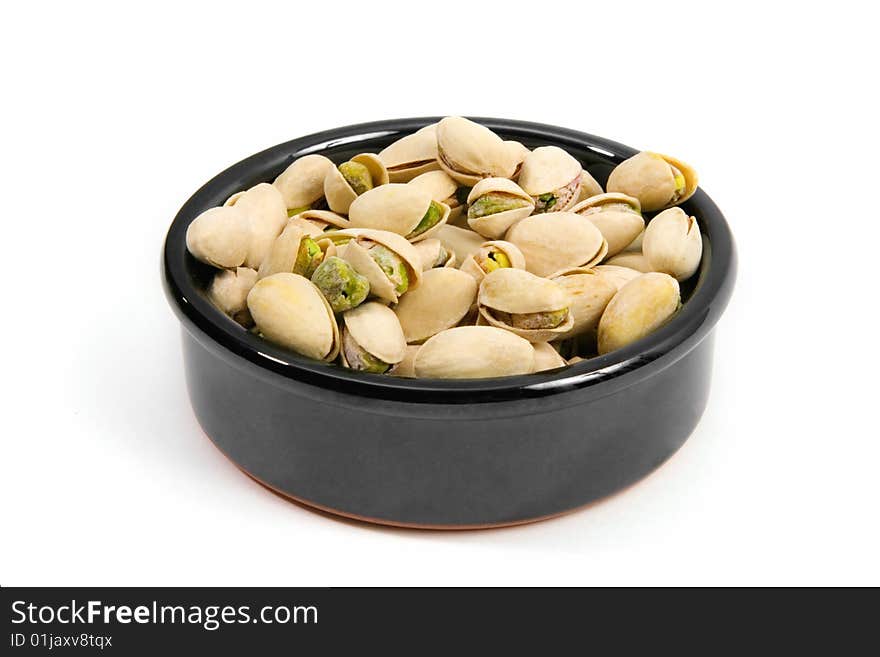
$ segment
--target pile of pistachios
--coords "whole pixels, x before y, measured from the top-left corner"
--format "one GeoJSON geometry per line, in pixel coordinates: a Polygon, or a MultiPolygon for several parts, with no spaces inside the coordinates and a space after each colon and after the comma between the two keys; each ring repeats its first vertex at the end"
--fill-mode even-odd
{"type": "Polygon", "coordinates": [[[514,375],[553,369],[617,350],[643,338],[668,321],[681,305],[679,282],[694,276],[701,262],[703,244],[697,221],[677,206],[694,194],[698,180],[693,168],[669,156],[643,151],[615,166],[604,190],[575,157],[555,145],[529,149],[517,141],[506,141],[482,125],[460,117],[448,117],[401,138],[378,153],[364,153],[338,164],[316,153],[295,159],[272,183],[261,183],[200,214],[187,229],[186,244],[192,256],[218,269],[206,293],[215,306],[246,329],[298,354],[360,371],[409,377],[476,378],[514,375]]]}

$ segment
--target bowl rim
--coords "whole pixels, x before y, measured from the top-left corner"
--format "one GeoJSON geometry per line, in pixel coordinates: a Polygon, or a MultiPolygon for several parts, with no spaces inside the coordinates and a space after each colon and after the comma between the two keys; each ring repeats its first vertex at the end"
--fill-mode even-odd
{"type": "MultiPolygon", "coordinates": [[[[537,397],[600,385],[642,368],[673,351],[687,353],[711,331],[729,301],[736,272],[736,254],[732,233],[721,211],[701,188],[682,206],[697,217],[704,239],[704,254],[694,291],[675,316],[660,329],[624,348],[562,368],[532,374],[479,379],[415,379],[364,373],[310,359],[272,344],[241,328],[209,302],[188,273],[185,231],[193,219],[233,187],[237,192],[249,183],[255,169],[283,170],[293,159],[341,145],[353,145],[375,137],[400,138],[443,117],[412,117],[355,124],[307,135],[274,146],[243,159],[210,179],[186,201],[175,217],[165,238],[162,268],[164,288],[170,304],[184,325],[254,365],[300,383],[361,396],[413,403],[465,403],[509,401],[526,397],[537,397]]],[[[637,149],[601,137],[563,127],[525,121],[484,117],[467,117],[502,134],[507,139],[529,139],[588,150],[615,164],[637,153],[637,149]]]]}

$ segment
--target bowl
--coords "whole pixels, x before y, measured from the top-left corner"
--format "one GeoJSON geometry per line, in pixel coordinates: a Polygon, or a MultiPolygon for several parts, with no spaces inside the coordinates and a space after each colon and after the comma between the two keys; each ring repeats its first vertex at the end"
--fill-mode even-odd
{"type": "MultiPolygon", "coordinates": [[[[240,190],[274,178],[297,157],[318,152],[339,163],[360,152],[374,151],[440,118],[424,117],[352,125],[292,140],[244,159],[210,180],[183,205],[170,227],[164,247],[163,274],[168,301],[180,320],[186,385],[198,423],[219,449],[250,477],[286,497],[321,510],[369,522],[408,527],[454,529],[514,525],[560,515],[621,490],[646,476],[669,458],[690,436],[706,407],[713,356],[713,330],[731,295],[736,269],[735,249],[730,229],[716,205],[701,189],[681,207],[697,218],[705,243],[699,273],[681,286],[685,306],[662,328],[626,348],[549,372],[479,380],[415,380],[357,372],[307,359],[247,332],[212,306],[204,293],[214,270],[191,257],[185,249],[185,229],[198,214],[240,190]]],[[[537,123],[491,118],[473,118],[507,139],[519,140],[527,146],[558,145],[574,155],[603,186],[614,165],[637,152],[630,147],[578,131],[537,123]]]]}

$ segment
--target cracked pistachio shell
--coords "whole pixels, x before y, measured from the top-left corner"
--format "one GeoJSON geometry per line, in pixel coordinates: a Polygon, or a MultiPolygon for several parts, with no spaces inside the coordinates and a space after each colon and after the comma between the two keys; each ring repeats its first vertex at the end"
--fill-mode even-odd
{"type": "Polygon", "coordinates": [[[654,272],[643,274],[624,285],[615,295],[606,308],[599,323],[598,334],[598,350],[600,355],[622,348],[648,335],[665,323],[680,306],[680,293],[678,281],[667,274],[654,272]]]}
{"type": "MultiPolygon", "coordinates": [[[[338,167],[334,167],[328,171],[324,181],[324,193],[328,206],[333,212],[341,214],[348,214],[351,204],[359,196],[340,171],[338,167]]],[[[369,173],[373,188],[387,184],[389,180],[388,173],[383,163],[375,154],[363,153],[352,157],[350,161],[364,166],[369,173]]]]}
{"type": "Polygon", "coordinates": [[[257,280],[257,272],[251,268],[239,267],[234,270],[222,270],[216,273],[207,291],[208,299],[222,312],[243,326],[248,327],[252,325],[253,321],[247,309],[247,296],[257,280]]]}
{"type": "Polygon", "coordinates": [[[609,259],[603,263],[605,265],[622,267],[632,269],[642,273],[647,273],[655,271],[652,264],[642,253],[630,252],[623,252],[609,259]]]}
{"type": "Polygon", "coordinates": [[[477,284],[471,276],[455,268],[437,268],[425,272],[418,289],[403,295],[394,311],[397,315],[408,343],[421,342],[442,331],[457,325],[466,315],[476,300],[477,284]]]}
{"type": "Polygon", "coordinates": [[[559,311],[570,307],[570,302],[564,288],[555,282],[520,269],[504,268],[493,271],[485,276],[479,287],[478,302],[480,315],[489,325],[510,331],[532,342],[543,342],[555,339],[569,332],[574,326],[574,319],[570,312],[566,313],[564,321],[556,327],[548,328],[525,329],[512,326],[496,316],[498,312],[518,315],[559,311]]]}
{"type": "Polygon", "coordinates": [[[419,350],[421,345],[407,345],[404,357],[400,362],[395,364],[387,373],[391,375],[406,378],[415,378],[415,371],[414,367],[416,354],[419,350]]]}
{"type": "Polygon", "coordinates": [[[698,223],[694,217],[690,217],[680,208],[674,207],[661,212],[652,219],[646,228],[643,244],[643,253],[656,271],[668,273],[680,282],[692,277],[699,267],[702,255],[702,239],[698,223]]]}
{"type": "Polygon", "coordinates": [[[631,280],[644,273],[631,268],[615,265],[602,264],[594,266],[592,270],[610,282],[618,290],[631,280]]]}
{"type": "Polygon", "coordinates": [[[288,220],[287,225],[296,225],[303,229],[311,238],[318,238],[325,232],[331,230],[348,228],[351,225],[347,219],[333,212],[324,210],[315,210],[309,209],[295,215],[288,220]]]}
{"type": "Polygon", "coordinates": [[[334,163],[323,155],[311,154],[297,159],[280,174],[272,184],[281,192],[287,208],[292,209],[310,206],[324,196],[324,181],[329,171],[335,167],[334,163]]]}
{"type": "Polygon", "coordinates": [[[617,291],[617,286],[606,278],[591,269],[581,268],[575,268],[554,274],[551,279],[563,288],[568,294],[570,312],[574,319],[574,326],[566,333],[556,339],[565,339],[594,331],[597,327],[604,310],[617,291]]]}
{"type": "Polygon", "coordinates": [[[640,201],[642,211],[649,212],[664,209],[682,202],[691,197],[696,190],[698,183],[697,175],[692,167],[670,156],[645,151],[637,154],[618,164],[608,178],[607,191],[623,193],[636,198],[640,201]],[[683,179],[683,189],[680,195],[676,193],[676,179],[674,168],[679,171],[683,179]]]}
{"type": "Polygon", "coordinates": [[[491,252],[497,252],[503,254],[507,259],[511,268],[520,269],[525,269],[525,259],[520,249],[513,244],[509,242],[501,240],[494,240],[492,241],[484,242],[476,253],[470,255],[461,265],[460,270],[472,276],[478,284],[484,279],[487,273],[480,264],[491,252]]]}
{"type": "Polygon", "coordinates": [[[416,377],[452,379],[496,377],[530,373],[534,367],[534,349],[528,341],[502,329],[489,326],[461,326],[442,331],[425,342],[415,355],[414,370],[416,377]]]}
{"type": "Polygon", "coordinates": [[[241,266],[247,257],[251,238],[251,225],[245,212],[233,205],[208,209],[197,216],[187,228],[186,237],[186,245],[188,250],[196,259],[218,268],[232,268],[241,266]]]}
{"type": "Polygon", "coordinates": [[[442,119],[437,125],[438,160],[442,169],[461,185],[474,186],[481,178],[494,177],[510,178],[513,174],[517,164],[512,156],[514,149],[506,145],[500,137],[486,127],[462,117],[453,116],[442,119]]]}
{"type": "Polygon", "coordinates": [[[428,194],[433,201],[444,203],[451,206],[459,204],[455,196],[458,185],[448,174],[441,170],[427,172],[416,177],[410,180],[407,184],[422,190],[428,194]]]}
{"type": "Polygon", "coordinates": [[[404,359],[407,344],[399,321],[394,312],[385,305],[377,302],[366,302],[343,314],[343,321],[351,336],[360,347],[379,360],[392,365],[397,363],[404,359]]]}
{"type": "Polygon", "coordinates": [[[509,179],[493,177],[481,180],[470,191],[467,200],[469,206],[487,194],[503,194],[518,198],[528,202],[527,206],[490,214],[480,217],[469,217],[466,222],[474,230],[489,239],[499,239],[504,236],[508,229],[522,219],[530,215],[535,207],[534,200],[516,183],[509,179]]]}
{"type": "Polygon", "coordinates": [[[641,215],[638,200],[623,194],[615,193],[607,193],[592,197],[575,205],[570,211],[585,217],[599,229],[608,244],[608,251],[607,256],[612,256],[624,250],[645,228],[644,220],[641,215]],[[629,206],[632,210],[623,210],[616,206],[621,204],[629,206]]]}
{"type": "Polygon", "coordinates": [[[258,278],[262,279],[277,273],[293,273],[299,251],[301,240],[311,237],[301,226],[294,224],[289,224],[273,242],[266,256],[258,269],[258,278]]]}
{"type": "Polygon", "coordinates": [[[504,238],[518,247],[525,257],[527,271],[540,276],[547,276],[558,270],[576,267],[589,267],[601,261],[607,253],[607,243],[598,228],[579,215],[568,212],[553,212],[526,217],[513,226],[504,238]]]}
{"type": "Polygon", "coordinates": [[[386,231],[351,228],[325,234],[325,238],[335,245],[335,254],[350,263],[354,269],[367,278],[370,284],[371,294],[391,303],[396,303],[399,297],[394,284],[368,252],[364,242],[373,242],[384,246],[396,254],[407,267],[408,285],[407,292],[412,291],[420,285],[422,274],[422,261],[414,246],[400,235],[386,231]]]}
{"type": "Polygon", "coordinates": [[[544,342],[533,343],[534,353],[534,372],[539,372],[554,369],[565,366],[568,364],[550,343],[544,342]]]}
{"type": "Polygon", "coordinates": [[[455,267],[456,263],[456,254],[451,248],[447,248],[439,239],[433,238],[429,238],[412,244],[418,253],[422,263],[422,271],[426,271],[438,267],[455,267]]]}
{"type": "Polygon", "coordinates": [[[437,124],[431,124],[394,142],[380,152],[378,156],[385,166],[388,172],[390,182],[405,183],[426,172],[439,169],[439,164],[437,160],[437,124]]]}
{"type": "Polygon", "coordinates": [[[581,175],[580,187],[577,201],[578,203],[587,199],[604,193],[604,191],[601,186],[590,173],[584,170],[581,175]]]}
{"type": "MultiPolygon", "coordinates": [[[[349,212],[349,220],[352,227],[389,231],[402,236],[409,236],[418,225],[428,210],[432,202],[430,195],[422,189],[405,184],[391,183],[370,190],[358,197],[351,205],[349,212]]],[[[444,204],[440,203],[443,214],[437,224],[412,239],[417,241],[433,236],[448,218],[450,208],[444,204]]]]}
{"type": "Polygon", "coordinates": [[[246,214],[251,227],[251,237],[245,262],[245,266],[254,269],[258,268],[267,254],[272,243],[284,228],[288,219],[284,199],[277,188],[267,183],[260,183],[246,191],[234,194],[225,202],[224,206],[235,206],[246,214]]]}
{"type": "Polygon", "coordinates": [[[531,151],[520,142],[513,140],[508,140],[503,142],[505,147],[508,151],[508,156],[513,164],[514,170],[510,177],[513,180],[517,180],[521,172],[522,165],[526,157],[531,151]]]}
{"type": "Polygon", "coordinates": [[[268,340],[303,355],[317,360],[330,361],[335,359],[339,349],[339,331],[331,307],[316,286],[302,276],[290,273],[277,273],[257,281],[247,297],[248,308],[261,334],[268,340]]]}
{"type": "Polygon", "coordinates": [[[455,254],[457,262],[464,262],[468,256],[479,250],[481,246],[485,241],[484,237],[469,229],[455,226],[451,226],[447,224],[441,227],[435,236],[447,247],[451,249],[455,254]]]}
{"type": "Polygon", "coordinates": [[[536,199],[540,196],[549,193],[556,193],[560,200],[552,207],[552,212],[565,211],[577,202],[583,168],[579,161],[561,148],[554,146],[545,146],[534,149],[525,159],[518,180],[519,185],[527,194],[536,199]]]}

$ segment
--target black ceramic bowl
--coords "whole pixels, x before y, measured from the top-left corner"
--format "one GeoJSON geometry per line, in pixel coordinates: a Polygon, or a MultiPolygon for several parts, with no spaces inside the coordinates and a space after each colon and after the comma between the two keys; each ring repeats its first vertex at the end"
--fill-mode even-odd
{"type": "MultiPolygon", "coordinates": [[[[186,253],[185,229],[202,210],[222,204],[229,195],[262,181],[271,181],[297,157],[318,152],[340,163],[358,152],[376,152],[396,139],[439,119],[432,117],[359,124],[299,138],[253,155],[214,177],[188,200],[175,218],[166,239],[163,271],[168,299],[181,322],[186,379],[193,408],[201,426],[219,448],[248,475],[285,496],[327,511],[376,523],[430,528],[467,528],[517,524],[561,514],[618,491],[645,476],[671,456],[691,434],[705,407],[710,381],[714,327],[731,295],[737,263],[730,229],[714,202],[700,189],[683,207],[697,218],[705,240],[700,272],[683,287],[684,307],[669,323],[648,337],[624,349],[565,368],[531,375],[479,380],[414,380],[360,373],[306,359],[246,332],[211,305],[204,292],[213,272],[186,253]]],[[[603,185],[614,164],[637,152],[621,144],[568,129],[520,121],[477,118],[504,138],[519,140],[529,147],[556,144],[574,155],[603,185]]]]}

